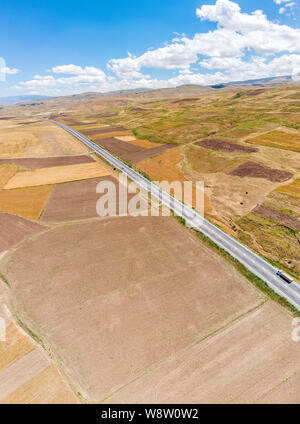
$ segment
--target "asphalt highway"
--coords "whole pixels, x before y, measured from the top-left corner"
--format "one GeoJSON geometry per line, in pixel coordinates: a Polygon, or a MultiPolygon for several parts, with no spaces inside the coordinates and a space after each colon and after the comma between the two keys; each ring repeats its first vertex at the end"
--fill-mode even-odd
{"type": "Polygon", "coordinates": [[[176,199],[157,185],[147,179],[103,148],[99,146],[83,135],[64,124],[53,120],[47,120],[54,124],[58,125],[74,136],[116,168],[120,170],[143,189],[148,192],[162,204],[170,209],[177,215],[185,219],[188,224],[208,237],[215,243],[229,253],[248,269],[267,283],[269,287],[281,296],[285,298],[300,311],[300,285],[293,281],[290,285],[276,275],[278,269],[273,266],[264,259],[214,225],[193,209],[176,199]]]}

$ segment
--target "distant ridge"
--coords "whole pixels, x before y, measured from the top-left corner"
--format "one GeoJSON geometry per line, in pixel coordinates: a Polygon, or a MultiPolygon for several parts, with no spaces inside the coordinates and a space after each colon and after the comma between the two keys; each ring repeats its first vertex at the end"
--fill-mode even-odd
{"type": "Polygon", "coordinates": [[[18,96],[14,96],[0,97],[0,105],[13,105],[22,102],[30,101],[35,100],[50,98],[49,96],[37,95],[20,95],[18,96]]]}

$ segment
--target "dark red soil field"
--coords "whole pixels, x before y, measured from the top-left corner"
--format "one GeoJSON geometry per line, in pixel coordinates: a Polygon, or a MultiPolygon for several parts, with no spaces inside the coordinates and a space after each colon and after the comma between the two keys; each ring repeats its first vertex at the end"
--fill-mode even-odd
{"type": "Polygon", "coordinates": [[[125,157],[128,153],[132,153],[147,150],[137,145],[136,145],[116,139],[116,138],[111,137],[109,138],[105,138],[97,140],[95,140],[95,143],[106,148],[108,150],[109,150],[119,156],[125,157]]]}
{"type": "MultiPolygon", "coordinates": [[[[117,180],[112,175],[99,178],[91,179],[61,184],[55,186],[40,221],[56,222],[54,221],[65,221],[88,218],[98,217],[96,209],[97,200],[101,198],[104,194],[96,193],[96,188],[99,182],[104,181],[110,181],[115,184],[117,196],[115,204],[116,206],[116,214],[119,215],[119,185],[117,180]]],[[[136,194],[128,193],[128,201],[136,194]]],[[[147,209],[147,204],[141,199],[143,203],[143,209],[147,209]]]]}
{"type": "Polygon", "coordinates": [[[119,126],[111,126],[107,127],[101,127],[97,128],[81,129],[80,132],[87,136],[102,134],[114,132],[117,132],[126,131],[126,128],[119,126]]]}
{"type": "Polygon", "coordinates": [[[0,165],[5,164],[14,164],[28,168],[33,169],[52,167],[70,165],[86,163],[94,162],[94,160],[91,156],[85,155],[79,155],[77,156],[67,156],[57,157],[35,158],[18,158],[4,159],[0,159],[0,165]]]}
{"type": "Polygon", "coordinates": [[[247,177],[264,178],[270,181],[275,182],[283,182],[288,180],[293,177],[293,174],[287,171],[283,171],[278,169],[274,169],[254,162],[246,162],[234,170],[228,175],[232,175],[242,177],[247,177]]]}
{"type": "Polygon", "coordinates": [[[259,150],[255,148],[248,147],[230,142],[220,139],[215,139],[211,138],[213,139],[204,139],[194,144],[201,146],[202,147],[203,147],[215,150],[219,150],[231,152],[236,151],[241,151],[250,153],[252,152],[256,152],[259,150]]]}
{"type": "Polygon", "coordinates": [[[17,244],[26,238],[43,231],[46,229],[44,226],[38,224],[17,216],[4,213],[0,213],[0,253],[5,251],[17,244]]]}
{"type": "Polygon", "coordinates": [[[252,91],[246,94],[249,96],[256,96],[262,94],[268,90],[265,89],[257,89],[252,91]]]}
{"type": "Polygon", "coordinates": [[[133,164],[142,161],[142,160],[157,156],[161,154],[170,149],[178,147],[178,145],[174,144],[165,144],[153,148],[147,149],[142,150],[142,151],[129,154],[126,159],[128,162],[133,164]]]}
{"type": "Polygon", "coordinates": [[[291,229],[300,231],[300,220],[299,220],[294,217],[276,210],[267,206],[259,205],[254,208],[253,212],[265,218],[280,224],[287,227],[291,229]]]}
{"type": "Polygon", "coordinates": [[[159,155],[171,148],[178,147],[178,146],[174,144],[170,144],[160,145],[154,148],[146,149],[136,145],[113,138],[105,138],[94,142],[95,143],[106,148],[108,150],[130,163],[136,163],[148,158],[159,155]]]}
{"type": "Polygon", "coordinates": [[[201,100],[198,98],[182,98],[184,99],[180,99],[173,101],[173,103],[177,104],[175,103],[187,102],[191,102],[201,100]]]}

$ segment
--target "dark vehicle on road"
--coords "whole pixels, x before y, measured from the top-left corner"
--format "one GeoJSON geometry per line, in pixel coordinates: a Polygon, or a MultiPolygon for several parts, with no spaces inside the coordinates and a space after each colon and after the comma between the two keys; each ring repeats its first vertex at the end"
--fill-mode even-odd
{"type": "Polygon", "coordinates": [[[282,271],[278,270],[276,274],[283,280],[289,284],[291,284],[293,281],[293,279],[285,275],[282,271]]]}

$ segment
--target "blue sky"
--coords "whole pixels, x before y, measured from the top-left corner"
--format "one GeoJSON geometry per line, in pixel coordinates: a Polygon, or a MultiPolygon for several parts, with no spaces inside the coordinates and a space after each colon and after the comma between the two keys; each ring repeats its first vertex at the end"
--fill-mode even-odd
{"type": "Polygon", "coordinates": [[[175,86],[184,83],[208,84],[231,80],[244,79],[290,73],[298,73],[300,62],[299,0],[232,1],[228,0],[159,0],[143,1],[139,0],[89,1],[25,1],[10,0],[1,3],[0,24],[1,31],[0,46],[0,96],[30,93],[54,95],[70,94],[87,91],[106,91],[123,88],[175,86]]]}

